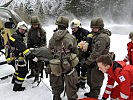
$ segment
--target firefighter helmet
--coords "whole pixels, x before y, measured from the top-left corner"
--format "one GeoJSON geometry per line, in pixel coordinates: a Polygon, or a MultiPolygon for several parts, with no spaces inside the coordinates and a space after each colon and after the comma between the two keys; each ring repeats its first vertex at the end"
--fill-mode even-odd
{"type": "Polygon", "coordinates": [[[29,29],[28,28],[27,24],[23,21],[21,23],[20,21],[17,25],[16,30],[18,30],[20,28],[25,30],[29,29]]]}
{"type": "Polygon", "coordinates": [[[79,20],[77,19],[73,19],[71,22],[71,26],[70,24],[71,28],[73,28],[77,27],[81,28],[81,24],[79,20]]]}

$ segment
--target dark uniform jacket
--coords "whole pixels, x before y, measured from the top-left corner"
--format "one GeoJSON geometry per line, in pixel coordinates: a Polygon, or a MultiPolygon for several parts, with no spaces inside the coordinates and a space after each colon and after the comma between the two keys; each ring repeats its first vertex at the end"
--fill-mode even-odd
{"type": "Polygon", "coordinates": [[[89,40],[87,38],[88,34],[89,34],[91,33],[87,30],[83,28],[79,28],[77,32],[72,32],[72,36],[73,34],[75,36],[77,40],[77,44],[81,42],[82,41],[88,41],[89,43],[89,40]]]}
{"type": "Polygon", "coordinates": [[[39,47],[46,46],[46,34],[45,30],[42,30],[44,29],[40,27],[35,29],[31,27],[29,30],[28,34],[27,47],[30,48],[35,48],[39,47]]]}
{"type": "MultiPolygon", "coordinates": [[[[12,52],[12,56],[16,58],[21,57],[23,57],[25,55],[29,58],[34,58],[34,55],[31,54],[29,49],[27,49],[25,43],[22,41],[24,41],[23,37],[25,36],[17,31],[15,32],[17,33],[13,33],[9,39],[8,44],[9,47],[11,52],[10,53],[12,52]]],[[[7,55],[10,56],[10,54],[7,55]]]]}

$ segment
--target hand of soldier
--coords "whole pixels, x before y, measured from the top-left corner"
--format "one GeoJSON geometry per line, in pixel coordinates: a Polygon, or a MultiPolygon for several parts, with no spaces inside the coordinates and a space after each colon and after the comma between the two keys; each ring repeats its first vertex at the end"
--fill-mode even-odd
{"type": "Polygon", "coordinates": [[[84,43],[82,51],[83,50],[85,53],[87,51],[88,47],[88,43],[84,43]]]}
{"type": "Polygon", "coordinates": [[[37,56],[36,58],[35,56],[32,60],[35,62],[39,61],[38,60],[37,56]]]}

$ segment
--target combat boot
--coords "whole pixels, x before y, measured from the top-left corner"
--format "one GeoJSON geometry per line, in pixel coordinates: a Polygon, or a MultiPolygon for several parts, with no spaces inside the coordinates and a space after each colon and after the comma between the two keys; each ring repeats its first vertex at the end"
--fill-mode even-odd
{"type": "Polygon", "coordinates": [[[22,84],[19,84],[15,83],[13,89],[13,91],[16,91],[14,92],[19,91],[24,91],[25,89],[25,87],[22,87],[22,84]]]}

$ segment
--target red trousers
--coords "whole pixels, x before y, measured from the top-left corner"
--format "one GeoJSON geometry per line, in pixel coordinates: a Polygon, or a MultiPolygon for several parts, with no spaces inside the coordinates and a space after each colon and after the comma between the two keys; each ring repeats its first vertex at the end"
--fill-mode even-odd
{"type": "MultiPolygon", "coordinates": [[[[118,98],[120,95],[120,89],[119,85],[116,85],[112,90],[110,97],[114,99],[118,98]]],[[[131,88],[130,93],[130,95],[128,100],[133,100],[133,88],[131,88]]]]}

